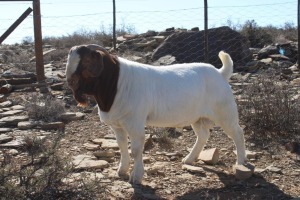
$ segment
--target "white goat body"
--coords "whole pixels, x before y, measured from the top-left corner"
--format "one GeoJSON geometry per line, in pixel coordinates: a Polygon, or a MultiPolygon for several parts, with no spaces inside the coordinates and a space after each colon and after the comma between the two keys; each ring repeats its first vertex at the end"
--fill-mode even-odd
{"type": "MultiPolygon", "coordinates": [[[[228,75],[224,74],[225,77],[220,73],[223,68],[219,70],[209,64],[201,63],[179,64],[164,66],[154,66],[146,65],[119,58],[120,66],[120,74],[118,82],[118,91],[113,104],[109,112],[100,112],[100,119],[107,124],[118,126],[124,119],[126,122],[129,115],[132,120],[133,118],[144,121],[147,125],[163,127],[181,127],[192,124],[202,118],[210,119],[214,121],[219,112],[223,111],[223,104],[232,104],[233,110],[235,106],[231,89],[229,85],[224,78],[228,75]]],[[[229,60],[228,63],[224,68],[232,68],[229,60]]],[[[232,112],[234,119],[238,113],[232,112]]],[[[230,117],[229,112],[225,117],[230,117]]]]}
{"type": "MultiPolygon", "coordinates": [[[[148,125],[162,127],[179,127],[191,125],[197,137],[196,142],[191,152],[183,159],[183,163],[190,164],[194,162],[198,157],[206,142],[209,137],[209,129],[215,124],[222,127],[227,134],[233,139],[236,145],[238,154],[237,159],[237,164],[244,164],[245,160],[245,149],[243,132],[239,125],[238,114],[237,107],[230,87],[227,81],[231,76],[233,69],[233,63],[228,53],[220,52],[219,56],[223,64],[222,69],[216,69],[213,65],[202,63],[178,64],[166,66],[153,66],[130,61],[122,58],[117,58],[120,70],[118,75],[117,90],[114,100],[109,111],[103,111],[99,108],[100,120],[111,126],[116,135],[117,141],[120,148],[121,158],[118,174],[121,176],[127,174],[130,164],[130,160],[128,150],[128,135],[131,141],[131,150],[134,161],[134,167],[130,177],[130,182],[136,183],[140,184],[144,173],[142,157],[145,137],[144,126],[148,125]]],[[[73,61],[79,62],[78,56],[71,49],[68,60],[67,71],[75,72],[77,66],[73,61]]],[[[66,77],[71,77],[70,73],[66,77]]]]}

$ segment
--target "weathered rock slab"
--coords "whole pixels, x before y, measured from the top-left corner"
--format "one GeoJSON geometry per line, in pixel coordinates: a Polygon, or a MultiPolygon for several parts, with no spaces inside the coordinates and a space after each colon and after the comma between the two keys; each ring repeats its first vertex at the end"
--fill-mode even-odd
{"type": "Polygon", "coordinates": [[[79,170],[80,169],[84,170],[91,169],[100,169],[107,168],[109,165],[107,161],[101,160],[96,160],[95,161],[96,157],[87,155],[78,155],[73,157],[73,164],[75,165],[75,169],[79,170]]]}
{"type": "Polygon", "coordinates": [[[0,117],[4,117],[11,116],[19,114],[23,112],[23,110],[12,110],[8,111],[5,112],[1,113],[0,112],[0,117]]]}
{"type": "Polygon", "coordinates": [[[120,148],[119,147],[116,140],[110,139],[105,139],[99,138],[101,139],[94,139],[92,142],[96,144],[100,144],[103,149],[112,149],[116,150],[120,148]]]}
{"type": "Polygon", "coordinates": [[[1,103],[0,104],[0,108],[3,108],[12,106],[14,104],[12,102],[8,100],[9,101],[5,101],[1,103]]]}
{"type": "Polygon", "coordinates": [[[22,121],[26,121],[30,118],[27,116],[7,116],[9,117],[4,117],[0,119],[0,123],[3,122],[3,125],[6,126],[6,125],[9,126],[17,126],[18,123],[22,121]]]}
{"type": "Polygon", "coordinates": [[[213,149],[204,150],[201,152],[198,158],[207,164],[213,165],[217,163],[219,159],[219,150],[216,148],[211,148],[213,149]]]}
{"type": "Polygon", "coordinates": [[[190,165],[186,165],[186,164],[181,167],[183,168],[181,169],[186,170],[193,173],[205,173],[205,170],[204,172],[203,168],[195,166],[190,165]]]}
{"type": "Polygon", "coordinates": [[[233,171],[235,175],[235,177],[239,180],[245,180],[251,177],[252,176],[254,172],[255,166],[249,163],[248,163],[244,165],[234,165],[233,167],[233,171]]]}
{"type": "Polygon", "coordinates": [[[1,134],[0,137],[0,143],[5,143],[9,142],[13,140],[13,137],[3,134],[1,134]]]}

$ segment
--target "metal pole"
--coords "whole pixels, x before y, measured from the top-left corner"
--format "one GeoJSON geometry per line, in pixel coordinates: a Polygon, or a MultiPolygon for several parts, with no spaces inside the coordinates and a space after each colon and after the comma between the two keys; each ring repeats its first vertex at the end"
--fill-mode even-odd
{"type": "Polygon", "coordinates": [[[115,51],[116,49],[116,9],[115,0],[113,0],[113,47],[115,51]]]}
{"type": "Polygon", "coordinates": [[[10,26],[0,38],[0,44],[16,29],[14,28],[18,28],[16,27],[21,24],[22,21],[32,12],[32,8],[29,7],[14,23],[10,26]]]}
{"type": "Polygon", "coordinates": [[[204,42],[205,46],[205,62],[209,63],[207,62],[209,62],[208,51],[208,7],[207,0],[204,0],[204,28],[205,44],[204,42]]]}
{"type": "Polygon", "coordinates": [[[297,21],[298,25],[297,23],[298,35],[298,59],[297,63],[298,65],[298,69],[300,69],[300,41],[299,43],[300,37],[300,0],[298,0],[298,19],[297,21]]]}
{"type": "Polygon", "coordinates": [[[39,0],[33,0],[33,12],[34,30],[35,46],[36,64],[37,81],[39,82],[43,82],[45,80],[44,69],[43,53],[42,44],[42,40],[41,21],[40,2],[39,0]]]}

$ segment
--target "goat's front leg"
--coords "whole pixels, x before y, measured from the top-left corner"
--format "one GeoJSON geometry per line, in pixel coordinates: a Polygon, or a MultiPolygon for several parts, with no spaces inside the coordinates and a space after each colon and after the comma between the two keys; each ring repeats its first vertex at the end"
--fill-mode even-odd
{"type": "Polygon", "coordinates": [[[145,136],[144,127],[143,125],[139,127],[134,127],[128,130],[128,132],[131,142],[131,154],[134,160],[134,166],[129,179],[129,182],[135,184],[141,184],[142,179],[144,174],[144,168],[142,156],[145,140],[145,136]]]}
{"type": "Polygon", "coordinates": [[[121,128],[113,127],[112,128],[116,135],[116,139],[120,150],[121,157],[119,167],[117,172],[118,174],[118,176],[122,177],[127,176],[128,178],[127,173],[128,172],[130,165],[130,159],[128,151],[128,136],[125,130],[121,128]]]}

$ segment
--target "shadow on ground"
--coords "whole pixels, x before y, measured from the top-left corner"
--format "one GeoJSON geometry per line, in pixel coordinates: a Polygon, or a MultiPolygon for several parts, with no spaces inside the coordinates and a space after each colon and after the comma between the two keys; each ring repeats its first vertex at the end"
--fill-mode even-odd
{"type": "MultiPolygon", "coordinates": [[[[282,191],[275,185],[266,181],[264,178],[258,176],[254,176],[249,179],[245,181],[239,181],[235,179],[234,175],[229,175],[225,173],[213,170],[213,169],[203,167],[205,171],[217,174],[220,180],[224,185],[224,187],[214,188],[203,187],[199,188],[194,188],[182,195],[171,199],[182,200],[203,200],[201,199],[210,200],[227,200],[231,199],[240,200],[244,200],[248,199],[255,200],[259,200],[263,199],[267,200],[272,199],[281,200],[292,199],[292,196],[286,194],[282,191]]],[[[133,185],[134,193],[131,198],[132,200],[149,199],[155,200],[156,199],[165,199],[156,194],[156,189],[153,188],[147,185],[133,185]]]]}
{"type": "Polygon", "coordinates": [[[234,175],[229,175],[225,173],[213,170],[214,169],[206,168],[204,167],[205,171],[209,171],[218,175],[219,179],[224,185],[224,187],[218,188],[203,188],[195,189],[180,196],[176,197],[177,200],[196,200],[207,199],[205,200],[212,199],[224,200],[231,199],[242,199],[240,200],[249,199],[253,200],[270,199],[279,199],[283,200],[292,198],[291,196],[286,194],[282,191],[275,185],[266,181],[264,178],[255,175],[249,179],[245,181],[239,181],[235,179],[234,175]]]}

